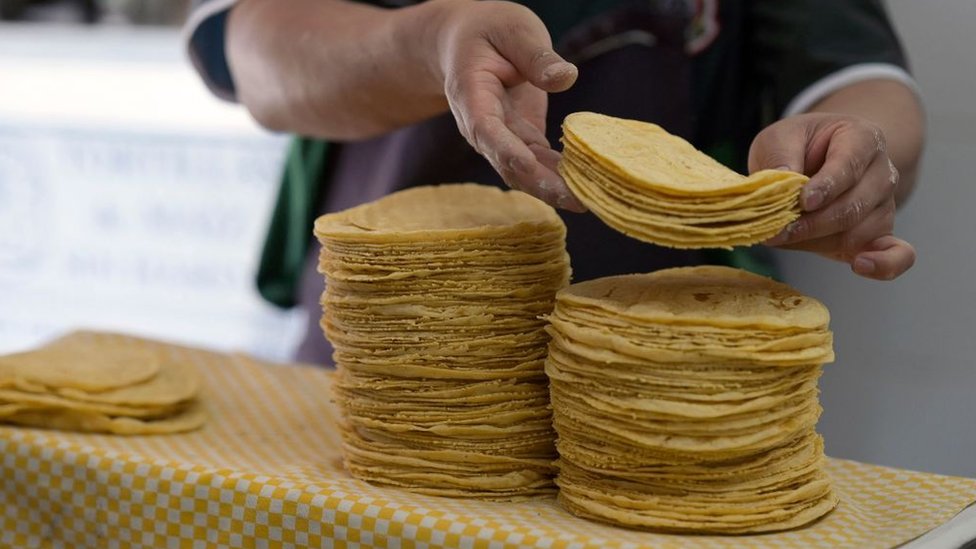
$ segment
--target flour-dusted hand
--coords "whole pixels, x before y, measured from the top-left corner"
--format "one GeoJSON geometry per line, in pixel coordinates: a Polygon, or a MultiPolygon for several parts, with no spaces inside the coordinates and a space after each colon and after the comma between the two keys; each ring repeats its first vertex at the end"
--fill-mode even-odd
{"type": "Polygon", "coordinates": [[[488,160],[509,186],[529,193],[555,206],[577,211],[585,209],[568,189],[556,170],[559,154],[552,149],[545,136],[547,94],[567,90],[576,81],[577,69],[553,51],[551,39],[546,27],[532,11],[515,3],[490,1],[474,2],[442,2],[444,12],[438,20],[437,58],[447,100],[461,133],[474,148],[488,160]]]}
{"type": "Polygon", "coordinates": [[[812,178],[801,192],[800,203],[803,214],[780,234],[768,241],[767,245],[815,252],[827,257],[848,263],[858,275],[881,280],[892,280],[907,271],[915,262],[915,250],[909,243],[893,235],[899,173],[888,154],[887,140],[882,129],[868,120],[853,115],[830,113],[809,113],[786,118],[767,127],[753,141],[749,156],[749,172],[770,168],[783,168],[807,174],[812,178]]]}

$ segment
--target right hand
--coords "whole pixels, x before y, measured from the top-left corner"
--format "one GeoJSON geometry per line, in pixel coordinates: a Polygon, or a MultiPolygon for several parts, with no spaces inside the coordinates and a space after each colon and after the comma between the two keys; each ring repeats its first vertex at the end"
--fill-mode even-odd
{"type": "Polygon", "coordinates": [[[510,187],[524,191],[554,206],[574,211],[585,211],[585,207],[572,194],[555,169],[561,155],[552,149],[545,135],[547,94],[566,90],[574,84],[577,77],[577,69],[554,52],[550,35],[541,20],[529,9],[511,2],[499,1],[448,1],[436,3],[440,11],[433,30],[436,66],[431,69],[440,78],[447,101],[461,133],[476,151],[485,157],[510,187]]]}
{"type": "Polygon", "coordinates": [[[899,173],[888,153],[885,134],[881,128],[862,117],[832,112],[813,112],[784,118],[772,124],[759,133],[752,144],[749,156],[749,173],[768,168],[780,168],[808,174],[811,180],[802,189],[800,204],[803,214],[775,237],[766,241],[767,245],[814,252],[826,257],[850,264],[855,274],[878,280],[893,280],[911,268],[916,259],[916,252],[911,244],[893,235],[899,180],[899,173]]]}

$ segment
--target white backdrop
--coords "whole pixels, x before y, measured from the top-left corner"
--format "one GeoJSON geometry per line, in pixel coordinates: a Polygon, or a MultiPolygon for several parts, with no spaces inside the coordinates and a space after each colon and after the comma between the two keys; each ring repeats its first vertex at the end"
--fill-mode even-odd
{"type": "Polygon", "coordinates": [[[297,319],[262,304],[253,290],[253,269],[275,188],[285,141],[259,130],[241,110],[211,98],[185,60],[176,31],[9,26],[0,28],[0,352],[24,348],[65,329],[84,326],[119,330],[228,349],[242,349],[277,360],[287,357],[296,341],[297,319]]]}

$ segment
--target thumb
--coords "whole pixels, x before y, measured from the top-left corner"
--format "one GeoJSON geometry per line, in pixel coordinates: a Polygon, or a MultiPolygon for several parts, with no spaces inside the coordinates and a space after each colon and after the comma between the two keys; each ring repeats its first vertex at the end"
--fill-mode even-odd
{"type": "Polygon", "coordinates": [[[535,86],[550,93],[565,91],[575,83],[578,73],[576,66],[566,61],[553,50],[550,36],[544,24],[528,8],[517,23],[509,25],[498,25],[488,38],[497,51],[511,63],[523,78],[535,86]]]}
{"type": "Polygon", "coordinates": [[[748,169],[750,174],[765,169],[780,169],[804,173],[807,143],[805,131],[796,131],[789,120],[782,120],[767,127],[756,136],[750,147],[748,158],[748,169]]]}

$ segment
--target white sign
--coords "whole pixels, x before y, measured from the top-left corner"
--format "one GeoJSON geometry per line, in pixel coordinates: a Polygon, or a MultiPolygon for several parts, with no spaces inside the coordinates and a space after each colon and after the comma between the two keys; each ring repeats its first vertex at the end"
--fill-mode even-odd
{"type": "Polygon", "coordinates": [[[226,105],[209,96],[180,54],[178,33],[84,32],[86,43],[104,41],[104,52],[128,45],[151,60],[101,58],[97,49],[82,57],[71,46],[79,31],[52,29],[12,32],[6,27],[0,34],[0,353],[28,347],[65,330],[80,327],[111,329],[229,350],[238,349],[276,360],[286,360],[294,347],[303,320],[262,303],[254,289],[254,272],[276,189],[286,139],[260,131],[239,107],[226,105]],[[19,54],[18,39],[47,44],[42,53],[19,54]]]}

